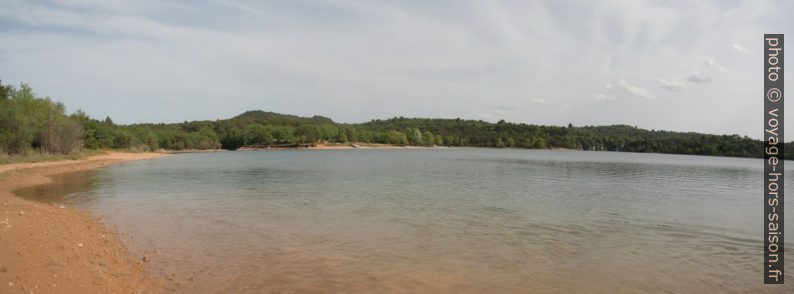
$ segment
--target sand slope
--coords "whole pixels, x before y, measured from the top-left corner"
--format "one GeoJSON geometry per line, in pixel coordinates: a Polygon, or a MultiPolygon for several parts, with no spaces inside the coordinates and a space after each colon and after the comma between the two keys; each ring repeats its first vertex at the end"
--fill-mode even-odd
{"type": "Polygon", "coordinates": [[[142,257],[133,256],[124,247],[114,232],[104,227],[99,220],[85,213],[68,208],[21,199],[13,195],[12,191],[22,187],[45,184],[51,181],[48,175],[72,171],[92,169],[123,161],[149,159],[164,156],[160,153],[129,153],[111,152],[81,160],[34,163],[23,163],[0,165],[0,293],[154,293],[162,291],[163,283],[144,274],[142,257]]]}

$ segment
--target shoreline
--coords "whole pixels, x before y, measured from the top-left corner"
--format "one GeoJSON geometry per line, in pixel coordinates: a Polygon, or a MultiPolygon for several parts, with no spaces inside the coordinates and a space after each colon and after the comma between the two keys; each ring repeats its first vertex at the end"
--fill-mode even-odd
{"type": "Polygon", "coordinates": [[[314,150],[344,150],[367,149],[444,149],[450,147],[438,146],[420,146],[398,145],[385,144],[371,143],[341,143],[337,144],[320,144],[305,149],[314,150]]]}
{"type": "Polygon", "coordinates": [[[169,155],[164,153],[140,153],[108,152],[83,159],[28,163],[0,164],[0,249],[0,293],[62,292],[67,293],[156,293],[162,291],[164,282],[146,275],[143,257],[135,257],[122,243],[116,232],[106,226],[96,217],[88,213],[57,205],[37,202],[21,198],[12,193],[15,189],[52,183],[51,175],[69,172],[95,169],[122,162],[152,159],[169,155]]]}
{"type": "MultiPolygon", "coordinates": [[[[244,146],[233,151],[251,151],[274,150],[347,150],[370,149],[441,149],[464,148],[469,148],[465,146],[437,146],[439,145],[427,146],[400,145],[373,143],[327,143],[323,144],[295,147],[283,147],[279,146],[267,147],[254,147],[244,146]]],[[[475,149],[480,147],[471,147],[475,149]]]]}

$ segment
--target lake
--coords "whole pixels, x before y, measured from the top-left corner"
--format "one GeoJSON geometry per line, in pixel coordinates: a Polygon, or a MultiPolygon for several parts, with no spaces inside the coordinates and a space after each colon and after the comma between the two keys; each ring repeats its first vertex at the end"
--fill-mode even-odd
{"type": "Polygon", "coordinates": [[[150,255],[149,270],[169,280],[178,292],[630,292],[665,290],[671,292],[735,291],[742,292],[792,292],[791,284],[764,287],[762,277],[763,161],[755,159],[628,153],[460,148],[389,150],[290,150],[180,154],[160,159],[119,164],[94,171],[64,174],[51,185],[19,190],[22,196],[90,211],[123,233],[123,240],[137,256],[150,255]]]}

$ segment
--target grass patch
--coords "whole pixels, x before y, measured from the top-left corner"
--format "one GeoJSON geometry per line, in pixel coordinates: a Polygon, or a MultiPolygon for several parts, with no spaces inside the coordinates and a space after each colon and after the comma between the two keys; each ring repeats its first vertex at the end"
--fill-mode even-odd
{"type": "Polygon", "coordinates": [[[73,152],[68,154],[58,154],[44,153],[36,150],[33,150],[20,154],[9,155],[4,153],[0,153],[0,164],[22,163],[29,162],[44,162],[48,161],[71,160],[80,159],[100,153],[96,150],[85,150],[77,152],[73,152]]]}

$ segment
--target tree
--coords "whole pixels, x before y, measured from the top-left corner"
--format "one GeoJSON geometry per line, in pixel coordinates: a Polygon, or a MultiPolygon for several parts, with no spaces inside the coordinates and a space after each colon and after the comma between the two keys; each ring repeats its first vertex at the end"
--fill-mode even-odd
{"type": "Polygon", "coordinates": [[[513,137],[508,137],[507,140],[507,147],[510,147],[511,148],[515,146],[515,139],[511,138],[513,137]]]}
{"type": "Polygon", "coordinates": [[[424,144],[430,146],[435,145],[435,139],[432,133],[428,131],[425,131],[422,136],[422,140],[424,144]]]}
{"type": "Polygon", "coordinates": [[[445,143],[442,136],[438,135],[439,136],[435,136],[435,145],[442,146],[445,144],[445,143]]]}
{"type": "Polygon", "coordinates": [[[11,86],[7,86],[3,85],[1,79],[0,81],[0,102],[5,101],[7,101],[9,97],[11,92],[13,91],[13,87],[11,86]]]}
{"type": "Polygon", "coordinates": [[[412,134],[410,137],[410,144],[415,145],[422,145],[424,144],[424,140],[423,139],[422,134],[419,129],[415,128],[412,129],[412,134]]]}
{"type": "MultiPolygon", "coordinates": [[[[478,120],[413,118],[397,117],[389,119],[379,119],[357,124],[339,124],[323,116],[303,117],[260,111],[250,111],[229,119],[209,121],[186,121],[181,123],[118,125],[109,117],[95,120],[79,110],[68,116],[64,105],[47,97],[39,97],[29,85],[23,83],[16,87],[0,84],[0,153],[16,154],[34,150],[42,152],[67,153],[83,148],[129,148],[151,150],[159,148],[174,149],[212,149],[220,147],[233,150],[245,145],[303,143],[311,143],[320,140],[344,142],[370,142],[400,145],[428,145],[537,148],[557,147],[587,150],[645,152],[752,157],[762,157],[763,142],[744,136],[670,132],[661,130],[647,130],[627,125],[595,126],[574,127],[571,122],[566,126],[547,126],[509,123],[501,119],[497,124],[478,120]]],[[[786,143],[785,159],[794,159],[794,144],[786,143]]]]}
{"type": "Polygon", "coordinates": [[[541,138],[537,138],[534,143],[534,148],[546,148],[546,144],[545,139],[541,138]]]}
{"type": "Polygon", "coordinates": [[[395,145],[407,145],[408,141],[407,137],[404,133],[396,131],[389,131],[387,137],[388,142],[387,143],[395,145]]]}

